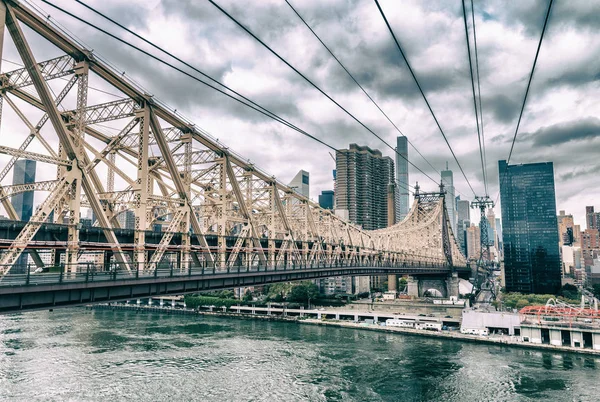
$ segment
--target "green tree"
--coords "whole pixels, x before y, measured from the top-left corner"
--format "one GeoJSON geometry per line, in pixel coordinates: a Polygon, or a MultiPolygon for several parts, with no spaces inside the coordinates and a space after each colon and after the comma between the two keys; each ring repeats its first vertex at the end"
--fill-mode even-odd
{"type": "Polygon", "coordinates": [[[306,303],[309,299],[312,300],[316,299],[319,295],[318,288],[314,283],[310,282],[303,282],[293,286],[287,298],[288,301],[293,302],[297,302],[306,303]]]}
{"type": "Polygon", "coordinates": [[[594,284],[592,288],[593,289],[593,293],[596,298],[600,298],[600,284],[594,284]]]}
{"type": "Polygon", "coordinates": [[[399,288],[398,286],[399,291],[404,291],[406,289],[407,285],[408,282],[406,278],[402,277],[399,281],[399,288]]]}
{"type": "Polygon", "coordinates": [[[245,302],[251,301],[253,300],[253,296],[251,291],[247,290],[244,295],[242,299],[245,302]]]}
{"type": "Polygon", "coordinates": [[[558,295],[571,300],[575,300],[580,298],[580,295],[577,287],[573,285],[569,284],[565,284],[561,289],[558,294],[558,295]]]}
{"type": "Polygon", "coordinates": [[[293,283],[278,283],[276,284],[270,285],[267,292],[267,296],[269,300],[276,301],[283,301],[293,288],[293,283]]]}
{"type": "Polygon", "coordinates": [[[530,303],[527,299],[523,298],[524,299],[519,299],[516,303],[515,307],[520,310],[521,309],[524,307],[529,305],[530,303]]]}

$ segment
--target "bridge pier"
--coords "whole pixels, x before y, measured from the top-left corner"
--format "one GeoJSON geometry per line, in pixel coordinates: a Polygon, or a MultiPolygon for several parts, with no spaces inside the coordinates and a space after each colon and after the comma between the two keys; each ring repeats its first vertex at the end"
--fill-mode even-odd
{"type": "Polygon", "coordinates": [[[417,278],[411,275],[412,276],[408,276],[407,283],[407,294],[410,296],[415,297],[419,297],[419,282],[417,278]]]}
{"type": "Polygon", "coordinates": [[[454,296],[455,297],[459,297],[459,280],[457,272],[453,272],[450,277],[446,279],[447,296],[450,297],[454,296]]]}

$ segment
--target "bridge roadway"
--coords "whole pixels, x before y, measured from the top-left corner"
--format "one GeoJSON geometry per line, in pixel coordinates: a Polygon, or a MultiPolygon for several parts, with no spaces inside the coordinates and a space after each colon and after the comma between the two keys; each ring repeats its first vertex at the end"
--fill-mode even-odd
{"type": "MultiPolygon", "coordinates": [[[[445,278],[454,270],[446,265],[424,267],[414,263],[395,267],[389,266],[328,266],[322,264],[310,267],[238,267],[223,269],[195,267],[182,271],[174,267],[162,268],[152,271],[105,271],[97,272],[89,268],[75,272],[9,274],[0,279],[0,313],[6,313],[29,310],[63,307],[149,297],[153,296],[183,294],[239,287],[256,286],[280,282],[306,280],[338,276],[362,276],[395,274],[445,278]]],[[[469,276],[470,269],[459,268],[455,270],[460,276],[469,276]]]]}

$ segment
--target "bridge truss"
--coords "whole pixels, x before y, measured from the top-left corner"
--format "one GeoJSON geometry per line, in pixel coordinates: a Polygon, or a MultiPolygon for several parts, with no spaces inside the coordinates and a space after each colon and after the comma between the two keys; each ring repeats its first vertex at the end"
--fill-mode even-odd
{"type": "Polygon", "coordinates": [[[415,194],[415,202],[409,215],[401,222],[386,229],[367,231],[345,221],[279,182],[167,107],[42,16],[12,0],[0,1],[0,21],[5,25],[24,67],[0,75],[1,110],[6,114],[7,108],[20,118],[25,135],[15,144],[17,136],[2,134],[0,141],[0,153],[11,157],[0,165],[0,182],[8,177],[18,159],[29,159],[56,170],[56,177],[29,184],[0,187],[0,201],[10,220],[19,221],[9,197],[30,190],[46,197],[15,237],[3,240],[0,258],[0,274],[7,274],[26,250],[37,266],[64,264],[65,272],[77,270],[83,255],[94,253],[104,265],[116,263],[122,271],[152,271],[168,260],[184,270],[191,266],[211,266],[215,267],[341,264],[348,266],[398,265],[417,262],[423,266],[465,267],[466,263],[452,234],[443,201],[444,193],[415,194]],[[37,60],[23,32],[24,25],[61,53],[50,60],[37,60]],[[81,207],[93,210],[93,226],[100,233],[97,244],[80,241],[82,226],[80,215],[81,207]],[[100,82],[121,97],[94,104],[89,103],[89,81],[100,82]],[[64,225],[67,235],[66,240],[47,242],[40,241],[40,229],[54,223],[64,225]],[[122,215],[133,216],[134,226],[129,240],[123,241],[122,215]],[[40,255],[47,248],[52,260],[44,262],[40,255]],[[159,231],[159,240],[147,241],[148,236],[159,231]],[[104,123],[110,123],[115,132],[107,132],[104,123]]]}

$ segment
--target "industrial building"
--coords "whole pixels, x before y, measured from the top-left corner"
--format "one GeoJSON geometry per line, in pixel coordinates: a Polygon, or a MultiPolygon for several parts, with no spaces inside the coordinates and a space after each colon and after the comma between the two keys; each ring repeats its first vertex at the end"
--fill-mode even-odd
{"type": "Polygon", "coordinates": [[[547,305],[545,306],[529,306],[524,308],[519,312],[521,319],[521,336],[523,342],[543,344],[600,350],[600,312],[595,308],[579,308],[563,305],[547,305]]]}

